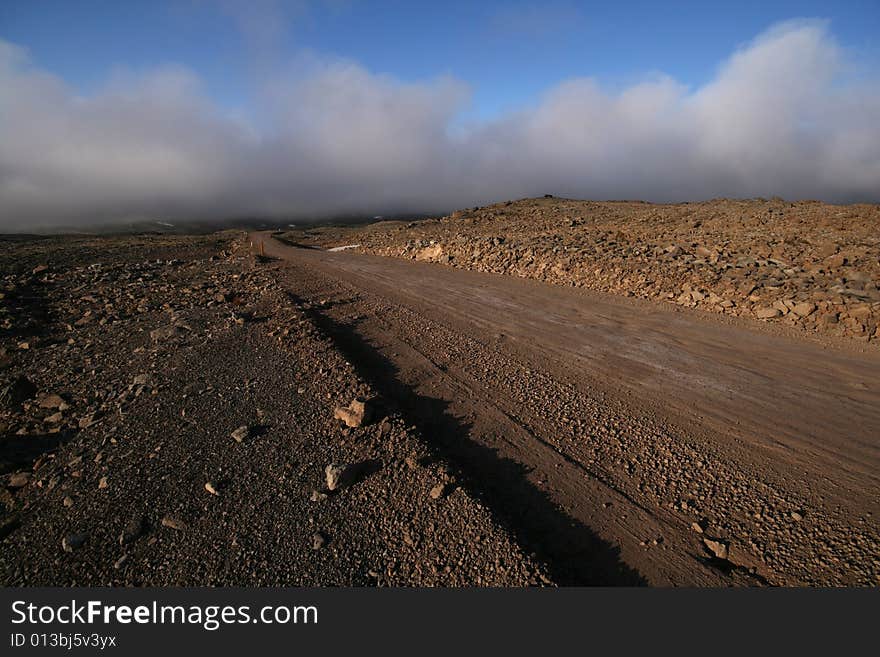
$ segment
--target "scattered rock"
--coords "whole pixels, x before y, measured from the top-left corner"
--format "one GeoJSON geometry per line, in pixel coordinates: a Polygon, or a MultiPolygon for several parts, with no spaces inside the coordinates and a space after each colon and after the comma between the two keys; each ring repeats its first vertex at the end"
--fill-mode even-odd
{"type": "Polygon", "coordinates": [[[755,309],[755,316],[760,319],[768,319],[777,317],[781,315],[781,311],[777,308],[771,307],[759,307],[755,309]]]}
{"type": "Polygon", "coordinates": [[[706,546],[715,557],[719,559],[727,560],[729,556],[729,545],[726,541],[704,538],[703,541],[706,546]]]}
{"type": "Polygon", "coordinates": [[[7,486],[11,488],[21,488],[25,486],[30,482],[32,475],[30,472],[17,472],[10,475],[7,486]]]}
{"type": "Polygon", "coordinates": [[[365,253],[438,262],[466,269],[541,280],[553,284],[587,288],[629,297],[640,297],[728,315],[750,317],[794,328],[853,338],[880,346],[880,253],[873,233],[875,206],[838,206],[800,201],[782,207],[777,200],[730,201],[724,200],[663,206],[643,204],[625,206],[613,203],[533,198],[455,213],[436,222],[412,222],[403,226],[353,231],[365,253]],[[858,321],[847,320],[855,299],[866,304],[858,321]]]}
{"type": "Polygon", "coordinates": [[[251,433],[250,427],[246,425],[242,425],[236,429],[231,433],[231,436],[236,442],[241,443],[250,437],[251,433]]]}
{"type": "Polygon", "coordinates": [[[320,532],[315,532],[312,537],[312,546],[314,550],[319,550],[324,547],[327,541],[325,535],[320,532]]]}
{"type": "Polygon", "coordinates": [[[447,484],[443,483],[439,483],[433,487],[430,491],[429,495],[432,500],[437,500],[444,496],[447,492],[447,484]]]}
{"type": "Polygon", "coordinates": [[[63,413],[59,411],[46,417],[44,421],[49,424],[58,424],[62,422],[64,418],[63,413]]]}
{"type": "Polygon", "coordinates": [[[183,334],[183,329],[177,325],[171,325],[162,327],[155,329],[150,332],[150,338],[155,343],[167,341],[183,334]]]}
{"type": "Polygon", "coordinates": [[[85,429],[89,427],[95,423],[96,417],[95,413],[91,413],[78,418],[78,425],[80,429],[85,429]]]}
{"type": "Polygon", "coordinates": [[[421,249],[416,255],[416,260],[421,261],[434,261],[440,258],[443,254],[443,250],[441,245],[437,244],[421,249]]]}
{"type": "Polygon", "coordinates": [[[41,398],[39,405],[40,408],[49,409],[54,409],[63,410],[69,407],[66,402],[60,395],[54,394],[50,394],[41,398]]]}
{"type": "Polygon", "coordinates": [[[827,258],[824,261],[825,266],[831,269],[837,269],[842,267],[848,263],[848,259],[842,254],[838,253],[827,258]]]}
{"type": "Polygon", "coordinates": [[[362,399],[354,399],[348,407],[337,407],[334,412],[334,418],[341,420],[349,427],[358,427],[369,422],[371,409],[367,401],[362,399]]]}
{"type": "Polygon", "coordinates": [[[183,521],[177,518],[169,516],[164,516],[161,521],[162,526],[177,530],[182,531],[187,529],[187,524],[183,521]]]}
{"type": "Polygon", "coordinates": [[[799,317],[806,317],[812,314],[816,309],[816,305],[812,303],[806,302],[802,302],[794,305],[791,309],[793,313],[799,317]]]}
{"type": "Polygon", "coordinates": [[[327,489],[333,491],[342,488],[350,483],[350,466],[343,464],[331,464],[325,467],[325,474],[327,489]]]}

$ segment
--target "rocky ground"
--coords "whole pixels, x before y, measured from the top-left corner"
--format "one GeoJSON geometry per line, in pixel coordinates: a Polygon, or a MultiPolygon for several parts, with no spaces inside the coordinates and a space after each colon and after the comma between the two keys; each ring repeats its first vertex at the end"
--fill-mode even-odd
{"type": "Polygon", "coordinates": [[[549,198],[528,199],[459,211],[440,219],[411,222],[382,222],[354,229],[295,230],[286,234],[291,241],[305,245],[340,246],[358,244],[360,250],[375,254],[436,262],[455,267],[526,277],[552,283],[645,298],[727,315],[751,318],[825,336],[835,336],[877,344],[880,340],[880,205],[839,206],[810,201],[791,203],[780,200],[724,200],[668,205],[633,202],[596,202],[549,198]]]}
{"type": "Polygon", "coordinates": [[[0,467],[3,485],[0,566],[3,585],[542,585],[554,583],[546,566],[526,551],[489,508],[461,483],[459,470],[362,379],[316,320],[327,301],[301,299],[280,281],[278,262],[252,256],[240,232],[195,237],[3,238],[0,257],[0,467]]]}
{"type": "Polygon", "coordinates": [[[877,479],[880,360],[850,340],[835,346],[751,329],[749,322],[717,321],[696,311],[516,278],[360,254],[292,247],[261,233],[267,254],[287,260],[289,282],[303,298],[327,300],[318,315],[322,326],[384,398],[393,400],[462,474],[466,486],[480,495],[528,551],[539,554],[559,584],[744,585],[877,585],[880,581],[880,483],[877,479]]]}
{"type": "Polygon", "coordinates": [[[831,219],[832,206],[794,204],[817,213],[816,224],[789,233],[790,215],[761,219],[759,202],[659,206],[536,199],[463,212],[441,220],[270,232],[88,237],[0,237],[0,572],[5,585],[441,585],[876,586],[880,581],[880,353],[875,351],[877,243],[864,222],[877,220],[874,207],[837,209],[854,216],[831,219]],[[754,310],[781,300],[786,311],[755,325],[754,310]],[[755,216],[735,231],[722,214],[755,216]],[[815,251],[821,235],[835,246],[833,255],[815,251]],[[354,246],[341,252],[292,247],[354,246]],[[708,305],[709,296],[726,290],[723,304],[708,305]],[[616,216],[625,233],[609,237],[616,216]],[[752,252],[769,241],[780,251],[752,252]],[[384,259],[357,250],[403,256],[384,259]],[[837,324],[818,319],[834,312],[837,324]]]}

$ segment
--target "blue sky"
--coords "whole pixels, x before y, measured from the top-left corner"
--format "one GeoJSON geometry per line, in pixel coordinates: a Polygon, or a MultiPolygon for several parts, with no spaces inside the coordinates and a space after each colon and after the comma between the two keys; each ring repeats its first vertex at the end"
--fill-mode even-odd
{"type": "Polygon", "coordinates": [[[355,60],[371,71],[390,74],[403,81],[416,81],[447,73],[467,83],[473,93],[471,111],[483,117],[533,101],[542,91],[569,77],[593,76],[610,88],[627,85],[661,71],[688,85],[701,85],[712,77],[720,61],[738,46],[779,21],[803,17],[827,18],[837,39],[863,62],[877,65],[880,3],[875,0],[830,2],[777,0],[725,2],[686,1],[574,2],[363,2],[343,0],[324,2],[246,2],[199,0],[85,0],[33,0],[0,3],[0,37],[27,48],[33,61],[86,92],[98,88],[116,68],[143,70],[158,65],[181,64],[199,73],[213,99],[228,107],[245,107],[256,65],[280,65],[303,50],[355,60]]]}
{"type": "Polygon", "coordinates": [[[196,0],[140,1],[6,0],[0,8],[0,229],[152,217],[167,219],[248,215],[303,219],[342,214],[441,213],[457,208],[547,193],[580,198],[668,201],[775,196],[843,202],[880,202],[880,1],[654,2],[358,2],[354,0],[196,0]]]}

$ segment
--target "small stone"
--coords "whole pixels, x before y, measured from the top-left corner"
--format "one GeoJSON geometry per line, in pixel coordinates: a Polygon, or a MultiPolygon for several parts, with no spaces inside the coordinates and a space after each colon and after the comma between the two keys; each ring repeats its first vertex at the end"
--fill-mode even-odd
{"type": "Polygon", "coordinates": [[[698,257],[707,259],[717,257],[717,253],[714,249],[710,249],[703,246],[696,246],[695,253],[698,257]]]}
{"type": "Polygon", "coordinates": [[[816,305],[812,303],[805,302],[795,304],[792,308],[792,312],[796,315],[800,317],[806,317],[813,313],[816,309],[816,305]]]}
{"type": "Polygon", "coordinates": [[[327,499],[327,494],[321,491],[317,490],[312,490],[310,497],[311,502],[318,502],[327,499]]]}
{"type": "Polygon", "coordinates": [[[433,500],[437,500],[444,496],[446,492],[446,483],[441,483],[434,486],[430,491],[429,495],[433,500]]]}
{"type": "Polygon", "coordinates": [[[250,436],[250,429],[247,425],[242,425],[236,429],[232,432],[231,436],[236,442],[241,443],[245,440],[250,436]]]}
{"type": "Polygon", "coordinates": [[[842,267],[848,263],[847,257],[840,253],[827,257],[824,261],[825,266],[831,269],[834,269],[842,267]]]}
{"type": "Polygon", "coordinates": [[[101,477],[99,481],[98,488],[101,489],[106,489],[109,485],[107,477],[101,477]]]}
{"type": "Polygon", "coordinates": [[[758,307],[755,311],[755,316],[760,319],[768,319],[777,317],[781,315],[781,311],[779,309],[771,307],[758,307]]]}
{"type": "Polygon", "coordinates": [[[729,556],[729,544],[724,541],[707,538],[704,538],[703,541],[706,546],[713,554],[716,558],[720,559],[727,560],[729,556]]]}
{"type": "Polygon", "coordinates": [[[183,331],[179,326],[171,325],[170,326],[162,327],[155,329],[150,332],[150,337],[153,342],[162,342],[173,338],[183,333],[183,331]]]}
{"type": "Polygon", "coordinates": [[[369,421],[370,409],[368,402],[362,399],[354,399],[348,407],[337,407],[334,412],[334,418],[341,420],[349,427],[358,427],[369,421]]]}
{"type": "Polygon", "coordinates": [[[327,487],[328,490],[333,491],[344,486],[346,483],[348,466],[344,464],[331,464],[325,467],[325,475],[327,487]]]}
{"type": "Polygon", "coordinates": [[[818,321],[819,325],[826,329],[834,325],[838,324],[839,320],[837,313],[827,313],[820,316],[818,321]]]}
{"type": "Polygon", "coordinates": [[[64,418],[64,414],[60,411],[48,416],[43,420],[47,423],[52,424],[58,424],[62,422],[64,418]]]}
{"type": "Polygon", "coordinates": [[[205,483],[204,487],[206,491],[210,494],[215,496],[219,496],[220,494],[215,484],[209,481],[205,483]]]}
{"type": "Polygon", "coordinates": [[[65,400],[60,396],[56,394],[49,394],[42,398],[39,403],[39,407],[45,409],[60,409],[63,407],[67,407],[65,400]]]}
{"type": "Polygon", "coordinates": [[[85,542],[87,538],[85,534],[71,534],[66,536],[62,540],[62,546],[64,551],[70,553],[80,548],[85,542]]]}
{"type": "Polygon", "coordinates": [[[16,472],[10,476],[7,485],[11,488],[21,488],[27,485],[30,481],[32,477],[31,472],[16,472]]]}
{"type": "Polygon", "coordinates": [[[693,522],[691,526],[692,530],[696,532],[701,534],[704,530],[702,526],[699,522],[693,522]]]}
{"type": "Polygon", "coordinates": [[[791,513],[791,517],[793,521],[799,522],[803,520],[803,516],[800,512],[795,511],[791,513]]]}
{"type": "Polygon", "coordinates": [[[345,407],[337,407],[334,411],[334,418],[342,421],[349,427],[357,427],[361,425],[358,420],[350,409],[345,407]]]}
{"type": "Polygon", "coordinates": [[[326,537],[320,532],[316,532],[312,537],[312,546],[314,550],[319,550],[324,547],[327,541],[326,537]]]}
{"type": "Polygon", "coordinates": [[[73,498],[69,496],[65,496],[62,502],[64,507],[69,508],[73,506],[74,504],[74,500],[73,498]]]}
{"type": "Polygon", "coordinates": [[[349,405],[350,410],[365,420],[366,420],[370,410],[367,401],[359,398],[355,398],[349,405]]]}
{"type": "Polygon", "coordinates": [[[187,524],[180,519],[169,516],[164,516],[161,521],[161,524],[165,527],[181,531],[187,529],[187,524]]]}

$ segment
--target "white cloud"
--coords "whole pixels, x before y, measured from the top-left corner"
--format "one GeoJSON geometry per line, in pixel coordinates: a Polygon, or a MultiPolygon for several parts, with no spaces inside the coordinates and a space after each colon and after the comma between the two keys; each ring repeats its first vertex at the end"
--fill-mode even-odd
{"type": "Polygon", "coordinates": [[[22,49],[0,40],[0,230],[25,229],[31,226],[140,217],[173,218],[261,215],[304,217],[346,212],[434,211],[545,192],[595,198],[692,199],[722,196],[778,196],[839,201],[880,200],[880,86],[876,80],[848,82],[846,58],[822,22],[800,22],[778,25],[731,55],[710,83],[691,91],[669,77],[657,77],[611,94],[592,79],[571,79],[549,90],[534,107],[462,129],[456,119],[469,100],[469,89],[459,81],[447,77],[415,84],[372,73],[355,63],[311,58],[265,84],[265,93],[251,103],[258,125],[227,116],[203,93],[198,77],[183,68],[164,68],[142,76],[115,76],[100,93],[82,98],[57,77],[33,67],[22,49]]]}

